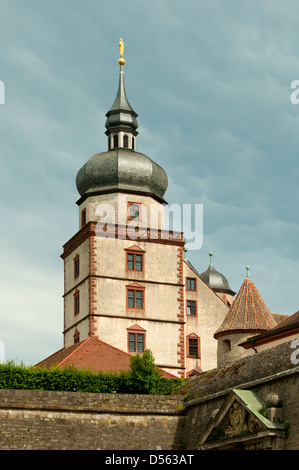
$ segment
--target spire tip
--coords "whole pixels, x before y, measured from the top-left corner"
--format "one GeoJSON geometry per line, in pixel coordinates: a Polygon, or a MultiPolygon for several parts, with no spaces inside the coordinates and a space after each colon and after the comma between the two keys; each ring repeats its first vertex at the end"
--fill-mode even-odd
{"type": "Polygon", "coordinates": [[[124,48],[124,42],[121,37],[119,40],[120,57],[118,61],[118,63],[121,67],[122,66],[125,64],[125,59],[123,58],[124,48]]]}

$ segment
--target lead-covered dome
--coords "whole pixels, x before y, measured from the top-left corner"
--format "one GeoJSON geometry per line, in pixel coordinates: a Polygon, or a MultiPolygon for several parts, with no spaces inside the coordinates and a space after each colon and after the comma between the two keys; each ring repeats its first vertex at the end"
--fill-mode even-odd
{"type": "Polygon", "coordinates": [[[77,189],[81,196],[87,193],[98,193],[118,191],[125,191],[149,195],[163,202],[163,197],[166,191],[168,184],[168,180],[166,172],[156,163],[144,154],[127,149],[120,148],[97,154],[90,158],[77,174],[76,181],[77,189]]]}
{"type": "Polygon", "coordinates": [[[211,252],[209,253],[210,259],[210,264],[207,270],[201,274],[200,273],[200,278],[212,289],[216,292],[226,293],[232,295],[234,297],[235,293],[230,287],[227,278],[222,274],[215,269],[212,263],[212,259],[213,253],[211,252]]]}

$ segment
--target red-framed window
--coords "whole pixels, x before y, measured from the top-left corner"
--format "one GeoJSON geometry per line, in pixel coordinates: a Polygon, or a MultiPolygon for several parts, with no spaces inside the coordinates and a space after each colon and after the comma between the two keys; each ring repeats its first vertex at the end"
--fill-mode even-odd
{"type": "Polygon", "coordinates": [[[127,308],[136,309],[144,309],[145,291],[143,287],[138,284],[132,284],[126,287],[127,302],[126,304],[127,308]]]}
{"type": "Polygon", "coordinates": [[[142,204],[140,203],[128,202],[128,209],[127,216],[128,220],[132,220],[141,221],[142,219],[142,204]]]}
{"type": "Polygon", "coordinates": [[[193,358],[200,358],[200,339],[197,335],[193,334],[187,337],[187,353],[188,357],[193,358]]]}
{"type": "Polygon", "coordinates": [[[127,252],[127,270],[138,271],[143,271],[143,254],[141,253],[127,252]]]}
{"type": "Polygon", "coordinates": [[[187,300],[187,315],[192,316],[196,316],[197,314],[197,304],[195,300],[187,300]]]}
{"type": "Polygon", "coordinates": [[[139,353],[144,352],[144,351],[146,347],[145,341],[146,343],[146,330],[137,325],[132,326],[134,327],[127,328],[127,332],[128,350],[131,353],[135,353],[133,352],[139,353]]]}
{"type": "Polygon", "coordinates": [[[80,294],[79,290],[76,290],[74,294],[74,315],[78,315],[80,311],[80,294]]]}
{"type": "Polygon", "coordinates": [[[75,279],[79,277],[80,272],[80,268],[79,255],[77,254],[74,259],[74,277],[75,279]]]}
{"type": "Polygon", "coordinates": [[[126,255],[126,270],[129,271],[143,272],[144,270],[144,253],[146,252],[136,245],[134,245],[130,247],[125,249],[126,255]]]}
{"type": "Polygon", "coordinates": [[[196,278],[187,277],[186,280],[186,290],[191,291],[196,291],[197,289],[196,278]]]}

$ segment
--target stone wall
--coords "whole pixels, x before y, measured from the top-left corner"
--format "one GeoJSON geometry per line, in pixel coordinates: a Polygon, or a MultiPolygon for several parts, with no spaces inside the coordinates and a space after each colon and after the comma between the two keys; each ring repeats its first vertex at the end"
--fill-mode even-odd
{"type": "Polygon", "coordinates": [[[182,402],[182,398],[163,396],[127,395],[46,391],[0,390],[0,450],[7,450],[146,450],[172,449],[180,446],[180,418],[182,414],[179,406],[182,402]]]}
{"type": "Polygon", "coordinates": [[[212,370],[187,380],[177,396],[159,396],[68,392],[12,390],[0,390],[0,449],[63,450],[166,450],[176,449],[197,450],[198,440],[214,414],[224,404],[232,389],[239,389],[255,391],[263,401],[272,392],[280,397],[282,418],[287,425],[287,430],[283,443],[283,450],[299,450],[299,365],[290,358],[294,351],[289,342],[243,359],[225,368],[212,370]]]}

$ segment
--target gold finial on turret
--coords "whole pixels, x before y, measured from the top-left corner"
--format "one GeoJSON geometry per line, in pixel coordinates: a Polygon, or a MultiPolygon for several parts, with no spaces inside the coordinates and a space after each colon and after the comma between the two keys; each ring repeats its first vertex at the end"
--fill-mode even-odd
{"type": "Polygon", "coordinates": [[[124,48],[124,42],[121,37],[119,41],[120,56],[120,60],[119,58],[118,63],[120,65],[124,65],[125,63],[125,59],[123,58],[124,48]]]}

